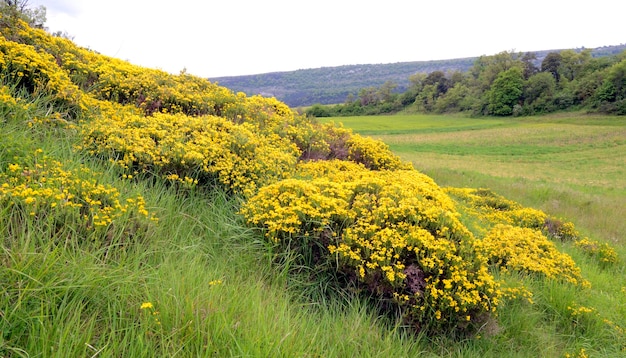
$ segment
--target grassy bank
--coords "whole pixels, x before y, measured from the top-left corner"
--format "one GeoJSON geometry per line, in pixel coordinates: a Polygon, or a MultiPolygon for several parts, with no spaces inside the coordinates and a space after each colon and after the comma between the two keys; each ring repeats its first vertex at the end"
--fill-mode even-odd
{"type": "Polygon", "coordinates": [[[625,350],[626,283],[621,228],[623,125],[609,117],[550,117],[511,120],[420,116],[353,119],[354,127],[385,139],[396,151],[445,185],[487,186],[527,205],[551,203],[547,214],[484,190],[439,187],[430,177],[408,168],[384,143],[299,116],[274,99],[238,94],[186,73],[176,76],[157,70],[144,69],[76,47],[68,40],[49,36],[16,20],[1,29],[0,54],[0,289],[0,357],[197,356],[275,357],[554,356],[623,356],[625,350]],[[576,235],[573,220],[584,235],[576,235]]]}
{"type": "MultiPolygon", "coordinates": [[[[73,149],[78,142],[73,132],[52,127],[28,128],[28,117],[3,123],[3,158],[8,163],[18,154],[41,151],[73,167],[85,166],[99,174],[100,183],[116,187],[125,199],[141,194],[146,199],[146,209],[160,218],[158,224],[146,229],[132,241],[118,236],[114,255],[109,246],[86,242],[78,231],[51,232],[52,228],[28,215],[13,240],[2,245],[2,338],[0,348],[3,356],[22,357],[37,355],[55,357],[84,356],[235,356],[258,357],[373,356],[525,357],[548,356],[618,356],[623,353],[618,330],[624,327],[625,276],[623,266],[604,267],[565,243],[560,247],[574,257],[593,287],[587,291],[564,284],[520,277],[526,287],[535,293],[532,304],[523,299],[509,302],[496,321],[492,321],[475,335],[466,339],[416,336],[378,316],[375,308],[362,299],[320,294],[324,289],[307,280],[307,275],[288,275],[289,258],[279,260],[263,239],[247,229],[236,212],[240,201],[219,190],[178,189],[159,181],[145,181],[138,178],[122,180],[118,167],[93,161],[73,149]],[[62,235],[66,245],[43,239],[62,235]]],[[[424,169],[444,185],[487,186],[527,204],[544,202],[570,211],[586,195],[596,195],[597,205],[606,205],[608,198],[615,200],[614,211],[620,210],[620,191],[603,190],[556,183],[487,175],[476,168],[472,171],[449,168],[443,162],[424,169]]],[[[425,136],[457,134],[462,139],[464,131],[437,129],[433,118],[425,136]]],[[[595,237],[603,236],[581,220],[584,215],[566,215],[595,237]]],[[[604,220],[614,233],[620,228],[608,212],[591,221],[604,220]]],[[[472,128],[494,129],[493,122],[473,120],[472,128]]],[[[536,119],[520,120],[518,126],[536,126],[536,119]]],[[[422,158],[424,153],[398,152],[405,157],[422,158]]],[[[394,135],[378,133],[390,140],[394,135]]],[[[582,210],[594,211],[593,204],[582,210]]],[[[624,259],[623,247],[619,258],[624,259]]]]}

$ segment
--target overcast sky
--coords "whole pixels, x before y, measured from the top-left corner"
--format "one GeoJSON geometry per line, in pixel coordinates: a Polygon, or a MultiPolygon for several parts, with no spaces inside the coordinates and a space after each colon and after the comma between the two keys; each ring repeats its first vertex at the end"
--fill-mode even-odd
{"type": "Polygon", "coordinates": [[[495,54],[502,51],[528,51],[584,47],[589,48],[626,43],[626,29],[623,18],[626,3],[621,0],[568,1],[546,0],[509,1],[503,0],[314,0],[180,0],[172,1],[150,0],[29,0],[30,5],[44,5],[47,10],[47,26],[50,31],[66,31],[78,45],[143,66],[178,73],[185,67],[189,73],[204,77],[230,76],[354,64],[367,64],[446,59],[495,54]]]}

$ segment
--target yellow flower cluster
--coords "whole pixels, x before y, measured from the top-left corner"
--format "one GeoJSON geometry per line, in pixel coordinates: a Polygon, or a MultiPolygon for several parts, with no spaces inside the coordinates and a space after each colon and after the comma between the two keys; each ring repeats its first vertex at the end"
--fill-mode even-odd
{"type": "Polygon", "coordinates": [[[328,160],[335,159],[346,160],[362,164],[368,169],[377,170],[406,170],[413,169],[412,164],[408,163],[402,162],[399,157],[392,153],[384,142],[367,137],[363,137],[340,125],[336,125],[332,122],[314,126],[309,126],[308,130],[301,130],[306,126],[300,126],[300,133],[304,133],[308,134],[308,138],[304,141],[302,136],[296,136],[290,135],[303,152],[302,158],[306,160],[328,160]]]}
{"type": "Polygon", "coordinates": [[[445,189],[447,193],[457,200],[459,210],[469,217],[474,221],[472,228],[476,232],[482,235],[486,234],[495,224],[505,224],[542,230],[545,226],[546,220],[548,217],[545,213],[539,210],[524,207],[518,203],[500,196],[488,189],[458,188],[449,187],[445,189]]]}
{"type": "Polygon", "coordinates": [[[29,111],[31,107],[30,103],[19,97],[15,97],[11,88],[3,84],[0,84],[0,117],[0,121],[3,122],[8,118],[16,116],[17,113],[23,113],[29,111]]]}
{"type": "Polygon", "coordinates": [[[587,354],[585,348],[581,348],[578,353],[570,354],[571,353],[567,353],[563,356],[566,358],[586,358],[590,357],[587,354]]]}
{"type": "Polygon", "coordinates": [[[575,241],[575,246],[579,248],[588,254],[594,257],[597,257],[601,263],[606,264],[614,264],[619,261],[617,253],[609,244],[605,243],[601,243],[597,241],[588,238],[584,238],[579,240],[575,241]]]}
{"type": "Polygon", "coordinates": [[[264,187],[244,205],[241,211],[250,224],[264,228],[267,236],[277,242],[298,240],[313,237],[328,246],[327,259],[339,263],[339,269],[351,275],[379,296],[395,299],[396,303],[405,310],[405,320],[412,323],[428,321],[431,316],[439,317],[435,325],[453,325],[484,312],[495,311],[500,295],[497,284],[487,270],[486,262],[474,249],[474,236],[460,223],[452,201],[430,178],[414,170],[372,171],[359,164],[336,161],[319,161],[300,164],[298,174],[301,179],[289,179],[264,187]]]}
{"type": "Polygon", "coordinates": [[[369,137],[365,137],[355,134],[350,137],[347,141],[348,153],[348,158],[349,160],[364,164],[367,168],[374,170],[388,169],[392,170],[399,169],[412,169],[412,165],[409,163],[404,163],[395,155],[390,151],[388,145],[381,141],[373,139],[369,137]]]}
{"type": "Polygon", "coordinates": [[[564,241],[577,239],[579,235],[572,222],[564,222],[548,215],[542,211],[536,209],[525,207],[514,201],[505,198],[487,189],[457,188],[446,188],[447,193],[456,200],[459,210],[474,222],[469,226],[474,232],[484,235],[496,224],[504,224],[540,230],[550,238],[564,241]]]}
{"type": "Polygon", "coordinates": [[[138,106],[148,114],[155,112],[181,112],[193,115],[212,114],[219,115],[225,106],[235,98],[232,91],[204,79],[183,73],[179,76],[173,76],[163,71],[142,68],[121,60],[101,55],[77,46],[67,39],[51,36],[42,30],[30,28],[23,21],[17,21],[17,29],[11,29],[11,38],[15,41],[8,41],[3,37],[0,43],[0,53],[4,53],[5,58],[0,57],[0,68],[5,62],[10,73],[24,78],[32,82],[33,87],[46,86],[62,97],[68,96],[74,100],[83,92],[90,94],[93,98],[138,106]]]}
{"type": "MultiPolygon", "coordinates": [[[[24,89],[32,94],[44,93],[53,95],[54,100],[74,111],[80,111],[87,108],[82,101],[82,91],[71,81],[66,72],[59,70],[55,57],[44,51],[38,51],[34,46],[7,40],[4,36],[0,34],[0,73],[18,88],[24,89]]],[[[19,23],[32,31],[28,26],[20,20],[19,23]]]]}
{"type": "Polygon", "coordinates": [[[518,286],[516,287],[501,287],[502,297],[508,300],[524,299],[530,304],[534,304],[533,296],[534,296],[532,292],[523,286],[518,286]]]}
{"type": "Polygon", "coordinates": [[[455,199],[459,209],[464,215],[469,228],[484,238],[480,240],[478,245],[483,253],[488,257],[490,264],[500,268],[501,272],[512,271],[537,273],[551,279],[559,279],[585,287],[590,283],[581,277],[580,270],[570,256],[559,252],[549,238],[564,240],[578,237],[578,233],[571,222],[563,222],[550,216],[539,210],[524,207],[518,203],[498,195],[487,189],[453,188],[446,188],[446,192],[455,199]]]}
{"type": "Polygon", "coordinates": [[[490,263],[498,267],[503,271],[510,270],[538,274],[550,279],[563,280],[570,283],[584,287],[589,287],[590,283],[581,276],[580,269],[569,255],[559,252],[553,243],[539,231],[531,229],[502,224],[497,224],[478,244],[479,249],[488,259],[490,263]]]}
{"type": "Polygon", "coordinates": [[[158,221],[146,209],[144,199],[140,196],[128,199],[124,202],[120,200],[119,193],[116,188],[98,184],[94,173],[84,167],[72,170],[65,170],[60,162],[41,155],[41,150],[37,150],[30,164],[15,163],[9,164],[4,173],[0,173],[0,203],[4,206],[20,208],[26,214],[36,218],[42,222],[48,220],[61,225],[70,225],[90,231],[108,228],[117,219],[123,216],[130,217],[140,221],[147,220],[158,221]]]}
{"type": "Polygon", "coordinates": [[[140,309],[141,310],[146,310],[151,315],[153,319],[155,324],[160,327],[161,323],[159,316],[160,312],[156,309],[152,303],[148,301],[141,304],[140,309]]]}
{"type": "Polygon", "coordinates": [[[275,135],[257,135],[253,126],[245,123],[237,125],[223,118],[212,116],[192,117],[182,114],[155,114],[151,117],[129,114],[117,115],[109,112],[109,116],[101,116],[81,126],[83,141],[82,148],[95,155],[113,160],[117,164],[132,172],[137,170],[158,173],[168,179],[190,184],[218,182],[235,191],[249,195],[259,187],[289,176],[293,172],[300,153],[297,148],[286,140],[275,135]]]}
{"type": "Polygon", "coordinates": [[[611,320],[601,317],[600,313],[595,308],[589,307],[584,306],[574,303],[566,308],[569,311],[570,317],[575,324],[584,324],[589,321],[600,321],[610,328],[614,333],[617,338],[620,341],[624,342],[623,345],[626,349],[626,330],[622,327],[611,320]]]}
{"type": "MultiPolygon", "coordinates": [[[[88,129],[93,123],[84,123],[85,146],[95,154],[106,156],[112,155],[124,166],[157,171],[161,174],[190,185],[217,177],[218,181],[238,191],[252,193],[257,186],[282,178],[288,177],[298,159],[324,159],[335,158],[360,162],[371,169],[393,169],[410,168],[409,164],[403,163],[381,142],[355,135],[349,130],[329,124],[319,126],[303,116],[298,116],[285,104],[275,99],[236,93],[206,80],[183,72],[179,75],[172,75],[160,70],[147,69],[76,46],[69,40],[50,36],[44,31],[31,28],[19,20],[11,31],[11,41],[4,37],[0,37],[0,70],[33,94],[42,91],[69,107],[67,119],[77,119],[80,114],[97,118],[94,129],[88,129]],[[207,132],[197,122],[209,123],[207,132]],[[179,126],[164,124],[170,120],[179,126]],[[183,129],[188,125],[194,126],[191,130],[183,129]]],[[[34,126],[46,121],[32,121],[34,126]]]]}

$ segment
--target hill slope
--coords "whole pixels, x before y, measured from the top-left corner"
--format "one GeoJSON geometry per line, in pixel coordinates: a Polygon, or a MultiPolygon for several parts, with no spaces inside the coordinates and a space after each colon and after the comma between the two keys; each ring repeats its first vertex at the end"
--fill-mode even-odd
{"type": "MultiPolygon", "coordinates": [[[[435,71],[466,71],[471,68],[477,57],[444,60],[404,62],[385,64],[370,64],[348,65],[333,67],[327,67],[241,76],[216,77],[209,80],[217,82],[221,85],[237,92],[241,91],[249,95],[260,94],[264,96],[272,96],[292,107],[307,106],[318,103],[323,104],[343,103],[350,93],[356,95],[361,88],[373,86],[377,87],[388,81],[398,84],[397,91],[405,91],[409,85],[409,77],[416,73],[429,73],[435,71]]],[[[616,54],[626,49],[626,45],[599,47],[591,52],[594,57],[606,56],[616,54]]],[[[548,53],[562,50],[544,50],[535,52],[538,66],[548,53]]]]}
{"type": "Polygon", "coordinates": [[[444,188],[402,161],[381,142],[330,124],[320,124],[294,112],[275,99],[237,94],[194,76],[146,69],[88,51],[0,13],[0,235],[0,356],[84,357],[205,356],[295,357],[416,356],[432,351],[433,355],[502,356],[514,350],[532,356],[566,356],[575,351],[617,356],[624,351],[624,281],[617,255],[587,258],[574,245],[585,244],[591,251],[600,244],[579,238],[572,224],[511,201],[485,189],[444,188]],[[574,253],[589,270],[582,271],[562,247],[574,253]],[[594,278],[595,292],[583,272],[594,278]]]}

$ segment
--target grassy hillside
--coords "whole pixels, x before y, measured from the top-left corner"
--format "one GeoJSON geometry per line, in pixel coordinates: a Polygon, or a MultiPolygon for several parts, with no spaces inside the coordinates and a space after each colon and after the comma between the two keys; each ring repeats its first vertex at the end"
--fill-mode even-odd
{"type": "Polygon", "coordinates": [[[325,104],[343,103],[349,94],[357,95],[360,89],[373,86],[377,87],[388,81],[398,84],[397,91],[405,91],[409,85],[409,76],[415,73],[422,72],[426,73],[438,70],[461,71],[466,71],[473,65],[474,58],[463,59],[407,62],[388,64],[369,64],[340,66],[252,75],[210,78],[218,83],[235,91],[241,91],[250,95],[257,94],[275,97],[293,107],[308,106],[318,103],[325,104]]]}
{"type": "MultiPolygon", "coordinates": [[[[338,126],[313,122],[274,99],[242,95],[186,73],[176,76],[100,55],[30,27],[18,19],[0,19],[0,221],[0,357],[139,356],[338,356],[507,356],[618,356],[624,353],[625,280],[623,250],[551,213],[529,208],[486,189],[443,188],[388,149],[386,144],[338,126]]],[[[430,124],[432,133],[447,131],[430,124]]]]}

